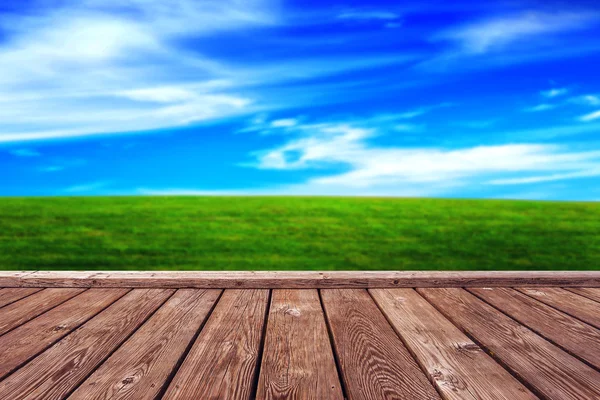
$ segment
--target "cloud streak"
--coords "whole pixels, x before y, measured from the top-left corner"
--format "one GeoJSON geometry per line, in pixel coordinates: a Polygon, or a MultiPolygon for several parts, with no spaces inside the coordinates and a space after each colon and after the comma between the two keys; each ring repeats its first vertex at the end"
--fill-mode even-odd
{"type": "Polygon", "coordinates": [[[518,184],[518,179],[510,178],[511,175],[536,172],[545,174],[528,179],[553,180],[595,175],[600,169],[600,151],[571,151],[563,146],[540,144],[511,144],[482,146],[454,149],[426,148],[379,147],[370,144],[369,140],[379,135],[377,130],[344,124],[330,123],[312,127],[299,137],[279,147],[258,154],[258,163],[254,166],[261,169],[289,170],[312,169],[316,171],[332,168],[345,168],[347,172],[313,178],[305,184],[317,193],[329,188],[336,191],[358,193],[365,191],[369,193],[392,191],[400,194],[404,190],[411,195],[417,193],[427,194],[431,191],[443,191],[471,184],[518,184]]]}

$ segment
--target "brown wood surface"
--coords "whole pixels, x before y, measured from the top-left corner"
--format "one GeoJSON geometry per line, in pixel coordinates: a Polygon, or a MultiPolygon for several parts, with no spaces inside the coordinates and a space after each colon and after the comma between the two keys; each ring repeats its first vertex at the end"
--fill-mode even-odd
{"type": "Polygon", "coordinates": [[[44,350],[88,320],[127,293],[128,289],[90,289],[24,324],[4,335],[0,336],[0,380],[17,367],[44,350]]]}
{"type": "Polygon", "coordinates": [[[575,400],[600,398],[600,373],[579,360],[573,357],[525,327],[463,289],[457,288],[426,288],[417,290],[450,320],[486,348],[498,359],[545,398],[552,399],[570,399],[575,400]]]}
{"type": "Polygon", "coordinates": [[[58,289],[56,288],[45,289],[6,306],[0,309],[0,335],[5,333],[45,312],[50,309],[58,305],[83,292],[85,289],[67,288],[58,289]]]}
{"type": "Polygon", "coordinates": [[[257,394],[256,399],[343,399],[343,396],[325,320],[317,289],[279,289],[273,291],[269,315],[257,394]]]}
{"type": "Polygon", "coordinates": [[[215,288],[219,289],[236,288],[272,289],[277,288],[381,288],[404,287],[447,287],[528,286],[553,286],[600,287],[600,271],[329,271],[325,272],[311,271],[233,271],[229,272],[211,271],[180,271],[176,272],[162,271],[42,271],[24,272],[0,271],[0,287],[126,287],[131,288],[150,287],[173,288],[215,288]]]}
{"type": "Polygon", "coordinates": [[[561,288],[519,288],[520,291],[544,303],[573,316],[600,329],[600,303],[583,296],[571,292],[561,288]]]}
{"type": "Polygon", "coordinates": [[[4,307],[6,305],[14,302],[28,296],[43,289],[41,288],[5,288],[0,290],[0,307],[4,307]]]}
{"type": "Polygon", "coordinates": [[[350,400],[363,399],[439,399],[439,396],[368,293],[363,289],[351,289],[345,290],[332,289],[321,291],[324,306],[334,340],[334,347],[339,361],[341,373],[346,389],[346,394],[350,400]]]}
{"type": "Polygon", "coordinates": [[[600,330],[593,327],[513,289],[507,288],[489,288],[485,289],[473,288],[470,291],[537,333],[559,345],[571,353],[585,360],[592,365],[600,369],[600,330]]]}
{"type": "Polygon", "coordinates": [[[155,399],[164,386],[177,363],[182,358],[187,347],[198,331],[220,295],[221,291],[215,290],[180,289],[176,292],[154,315],[69,397],[70,400],[133,399],[155,399]]]}
{"type": "Polygon", "coordinates": [[[256,382],[256,375],[269,294],[269,290],[226,290],[223,294],[167,390],[162,399],[249,399],[256,382]]]}
{"type": "Polygon", "coordinates": [[[593,300],[597,302],[600,302],[600,288],[566,288],[566,290],[568,290],[572,292],[583,296],[593,300]]]}
{"type": "Polygon", "coordinates": [[[499,400],[538,399],[531,392],[442,315],[413,289],[373,289],[369,291],[374,299],[409,349],[437,387],[439,393],[447,400],[499,400]]]}
{"type": "Polygon", "coordinates": [[[75,389],[80,383],[160,306],[174,291],[166,289],[138,289],[130,292],[78,329],[54,345],[8,377],[0,383],[0,399],[18,400],[23,399],[62,399],[75,389]]]}

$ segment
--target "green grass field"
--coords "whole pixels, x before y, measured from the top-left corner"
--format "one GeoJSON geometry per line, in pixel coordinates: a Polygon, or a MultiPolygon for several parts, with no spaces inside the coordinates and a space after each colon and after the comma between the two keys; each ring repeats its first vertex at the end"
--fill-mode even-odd
{"type": "Polygon", "coordinates": [[[600,203],[410,199],[255,197],[100,197],[96,198],[0,198],[0,269],[45,269],[278,270],[410,270],[433,269],[489,270],[524,269],[598,269],[600,265],[600,203]]]}

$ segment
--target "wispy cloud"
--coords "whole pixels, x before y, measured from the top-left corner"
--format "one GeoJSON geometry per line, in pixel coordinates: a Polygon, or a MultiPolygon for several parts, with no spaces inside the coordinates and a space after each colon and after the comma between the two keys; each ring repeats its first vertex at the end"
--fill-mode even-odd
{"type": "Polygon", "coordinates": [[[551,33],[584,28],[598,18],[597,13],[586,12],[582,13],[568,12],[552,13],[529,12],[498,18],[493,18],[457,28],[436,36],[436,39],[452,40],[458,42],[463,50],[468,53],[478,54],[502,48],[510,44],[537,36],[551,33]]]}
{"type": "Polygon", "coordinates": [[[64,166],[56,165],[50,165],[52,166],[48,166],[40,168],[40,171],[43,172],[57,172],[62,171],[66,168],[64,166]]]}
{"type": "Polygon", "coordinates": [[[599,106],[600,104],[600,97],[597,95],[583,95],[581,96],[576,96],[569,99],[570,102],[577,104],[585,105],[590,106],[599,106]]]}
{"type": "Polygon", "coordinates": [[[574,172],[550,174],[549,175],[531,176],[519,178],[513,178],[492,180],[488,183],[495,185],[517,185],[526,184],[547,182],[580,178],[586,178],[600,176],[600,166],[591,166],[587,169],[574,172]]]}
{"type": "Polygon", "coordinates": [[[548,177],[570,173],[574,177],[580,174],[589,174],[600,169],[600,151],[572,151],[562,146],[539,144],[510,144],[472,147],[459,149],[382,147],[370,145],[369,140],[379,134],[375,129],[363,128],[347,124],[332,123],[322,125],[280,147],[257,154],[258,160],[256,168],[286,170],[309,169],[324,170],[335,166],[347,168],[348,172],[315,178],[306,183],[311,189],[319,192],[318,187],[329,187],[342,192],[366,190],[370,193],[392,189],[405,189],[413,195],[417,190],[428,194],[430,190],[439,191],[476,183],[485,184],[490,176],[499,177],[491,182],[497,184],[512,175],[542,171],[548,177]]]}
{"type": "Polygon", "coordinates": [[[558,107],[558,105],[554,104],[543,103],[532,107],[525,108],[524,111],[527,112],[537,112],[546,111],[554,109],[558,107]]]}
{"type": "Polygon", "coordinates": [[[400,18],[400,15],[394,12],[379,10],[351,10],[340,13],[337,16],[338,19],[349,20],[384,20],[388,21],[392,20],[396,20],[400,18]]]}
{"type": "Polygon", "coordinates": [[[569,88],[554,88],[549,90],[541,91],[540,94],[544,97],[549,98],[553,98],[565,95],[569,92],[569,88]]]}
{"type": "Polygon", "coordinates": [[[71,186],[64,189],[63,192],[69,194],[95,194],[99,190],[107,187],[112,182],[104,181],[96,181],[94,182],[85,183],[71,186]]]}
{"type": "Polygon", "coordinates": [[[283,128],[296,126],[295,125],[299,122],[295,119],[290,118],[288,119],[281,119],[275,120],[270,123],[270,126],[276,128],[283,128]]]}
{"type": "Polygon", "coordinates": [[[581,116],[580,119],[580,120],[586,122],[595,120],[600,119],[600,110],[581,116]]]}
{"type": "Polygon", "coordinates": [[[11,150],[10,153],[11,154],[18,157],[37,157],[41,155],[38,151],[32,149],[22,148],[24,149],[19,149],[11,150]]]}

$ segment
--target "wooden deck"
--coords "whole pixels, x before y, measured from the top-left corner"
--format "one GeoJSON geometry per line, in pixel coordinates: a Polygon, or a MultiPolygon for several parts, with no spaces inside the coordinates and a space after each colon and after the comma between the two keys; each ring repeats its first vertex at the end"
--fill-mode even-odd
{"type": "Polygon", "coordinates": [[[218,273],[0,272],[0,399],[345,399],[600,399],[600,273],[350,273],[218,273]]]}

